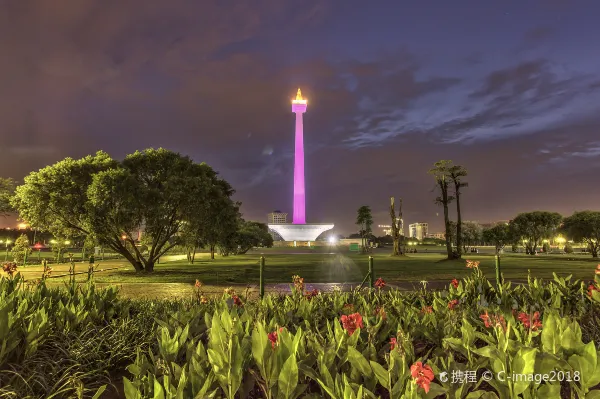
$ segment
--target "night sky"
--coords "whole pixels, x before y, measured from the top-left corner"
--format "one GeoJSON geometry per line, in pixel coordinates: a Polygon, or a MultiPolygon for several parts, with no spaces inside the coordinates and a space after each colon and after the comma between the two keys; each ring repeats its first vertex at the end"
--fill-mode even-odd
{"type": "Polygon", "coordinates": [[[600,209],[600,22],[600,1],[425,0],[421,1],[143,0],[2,0],[0,10],[0,176],[22,179],[25,174],[66,157],[80,157],[102,149],[118,159],[138,149],[161,146],[207,162],[236,188],[245,218],[266,221],[266,213],[275,209],[292,212],[292,192],[294,115],[289,104],[299,86],[308,100],[308,112],[304,115],[308,222],[334,222],[339,233],[353,233],[357,207],[370,204],[377,224],[389,224],[388,207],[390,195],[404,198],[405,223],[430,222],[430,231],[442,230],[442,210],[434,204],[433,179],[426,172],[438,159],[451,159],[469,169],[469,187],[464,193],[463,219],[484,222],[511,218],[519,212],[543,209],[569,214],[575,210],[600,209]]]}

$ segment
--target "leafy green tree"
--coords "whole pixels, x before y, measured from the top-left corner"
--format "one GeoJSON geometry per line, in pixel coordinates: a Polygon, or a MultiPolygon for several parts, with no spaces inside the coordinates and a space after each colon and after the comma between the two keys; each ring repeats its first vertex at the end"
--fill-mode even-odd
{"type": "Polygon", "coordinates": [[[240,225],[236,235],[237,250],[235,254],[246,254],[251,248],[258,247],[273,247],[273,239],[266,224],[253,221],[243,221],[240,225]]]}
{"type": "MultiPolygon", "coordinates": [[[[514,235],[509,225],[504,223],[500,223],[488,229],[484,229],[482,232],[482,238],[484,242],[494,245],[496,254],[498,254],[505,246],[514,243],[514,235]]],[[[513,249],[513,253],[517,251],[513,249]]]]}
{"type": "Polygon", "coordinates": [[[577,242],[582,242],[586,244],[590,251],[593,258],[598,258],[598,254],[600,247],[600,212],[596,211],[579,211],[564,219],[561,229],[571,239],[577,242]]]}
{"type": "Polygon", "coordinates": [[[66,238],[58,236],[50,240],[50,247],[54,255],[54,258],[57,263],[62,263],[64,260],[64,253],[66,248],[68,247],[67,242],[70,242],[66,238]]]}
{"type": "Polygon", "coordinates": [[[551,238],[557,230],[562,220],[562,216],[556,212],[538,211],[532,212],[522,213],[516,216],[511,222],[511,227],[519,239],[523,241],[527,254],[534,255],[538,247],[541,243],[542,239],[547,238],[551,238]]]}
{"type": "Polygon", "coordinates": [[[11,203],[11,199],[14,193],[14,181],[9,178],[0,178],[0,216],[5,216],[13,210],[11,203]]]}
{"type": "Polygon", "coordinates": [[[190,259],[192,263],[197,249],[206,246],[209,248],[211,259],[215,258],[215,250],[219,245],[223,246],[231,236],[237,232],[241,218],[239,210],[240,204],[233,201],[231,197],[234,193],[233,189],[226,181],[218,179],[216,173],[211,176],[213,183],[208,189],[206,200],[196,213],[191,214],[183,228],[182,238],[187,244],[192,253],[190,259]]]}
{"type": "Polygon", "coordinates": [[[362,244],[362,249],[364,253],[366,250],[366,239],[368,235],[372,233],[372,229],[373,219],[371,209],[369,206],[361,206],[357,212],[357,216],[356,223],[360,228],[359,232],[361,236],[362,244]]]}
{"type": "Polygon", "coordinates": [[[451,231],[451,227],[449,215],[449,205],[455,198],[449,194],[449,186],[451,179],[449,176],[449,171],[452,166],[452,161],[446,160],[442,160],[435,163],[433,168],[428,171],[434,177],[439,194],[435,199],[435,203],[443,207],[445,230],[445,235],[447,254],[447,259],[454,259],[458,257],[458,254],[453,251],[452,246],[452,240],[453,232],[451,231]]]}
{"type": "Polygon", "coordinates": [[[183,225],[194,214],[202,211],[216,174],[208,165],[195,163],[188,157],[163,149],[149,149],[129,155],[121,162],[113,160],[104,152],[78,160],[67,159],[30,174],[25,180],[25,184],[17,188],[13,204],[23,218],[33,226],[50,231],[58,236],[94,235],[100,244],[106,246],[125,257],[137,271],[152,272],[158,259],[178,243],[183,225]],[[143,254],[136,245],[137,232],[142,226],[149,240],[148,252],[143,254]]]}
{"type": "MultiPolygon", "coordinates": [[[[482,228],[480,224],[476,222],[471,221],[467,221],[462,223],[462,231],[463,237],[462,244],[463,248],[462,249],[465,254],[472,248],[479,244],[482,240],[482,228]]],[[[457,221],[457,246],[458,244],[458,227],[460,225],[457,221]]]]}
{"type": "MultiPolygon", "coordinates": [[[[463,181],[463,178],[467,176],[468,174],[467,170],[461,165],[452,165],[450,160],[448,167],[448,176],[454,187],[454,195],[457,213],[457,228],[456,232],[457,248],[458,253],[456,257],[460,258],[464,249],[466,253],[468,245],[463,245],[463,226],[461,212],[460,197],[462,193],[460,189],[468,187],[468,183],[463,181]]],[[[472,228],[469,233],[470,234],[475,232],[472,228]]]]}
{"type": "Polygon", "coordinates": [[[27,235],[23,234],[18,237],[15,241],[11,251],[12,257],[13,255],[14,261],[18,264],[23,264],[27,256],[31,253],[31,249],[29,240],[27,235]]]}

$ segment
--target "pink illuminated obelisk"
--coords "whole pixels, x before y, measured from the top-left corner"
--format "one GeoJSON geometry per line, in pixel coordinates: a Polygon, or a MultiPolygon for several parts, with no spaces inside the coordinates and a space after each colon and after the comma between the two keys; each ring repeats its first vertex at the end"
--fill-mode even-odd
{"type": "Polygon", "coordinates": [[[302,90],[298,89],[296,99],[292,100],[292,112],[296,113],[295,132],[295,147],[294,170],[294,186],[293,209],[293,224],[306,224],[305,203],[305,187],[304,164],[303,124],[303,113],[305,113],[307,108],[307,100],[302,98],[301,91],[302,90]]]}

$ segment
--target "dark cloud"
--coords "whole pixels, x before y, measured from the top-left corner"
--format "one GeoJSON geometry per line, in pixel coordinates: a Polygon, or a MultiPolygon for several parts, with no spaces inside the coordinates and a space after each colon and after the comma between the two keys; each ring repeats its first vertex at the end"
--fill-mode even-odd
{"type": "MultiPolygon", "coordinates": [[[[600,89],[595,52],[570,36],[596,37],[585,19],[595,13],[559,3],[539,6],[469,3],[470,19],[454,5],[440,5],[434,13],[423,5],[406,7],[390,1],[375,7],[363,2],[320,1],[284,2],[273,0],[240,1],[62,0],[60,6],[44,0],[10,0],[0,3],[0,83],[0,174],[17,178],[66,156],[79,157],[102,148],[117,158],[141,148],[164,146],[209,163],[235,186],[247,216],[259,219],[272,208],[290,211],[294,120],[289,101],[299,86],[310,103],[305,118],[308,212],[310,220],[331,220],[349,231],[358,205],[369,204],[386,223],[389,195],[404,197],[407,218],[439,226],[439,209],[432,203],[432,181],[426,172],[437,159],[450,158],[469,167],[471,185],[466,201],[468,219],[505,219],[518,210],[551,204],[553,186],[534,184],[552,170],[553,176],[570,176],[563,184],[574,191],[597,173],[600,89]],[[567,12],[578,13],[577,24],[563,24],[567,12]],[[506,15],[512,20],[508,33],[506,15]]],[[[571,199],[578,207],[591,206],[594,188],[571,199]]]]}

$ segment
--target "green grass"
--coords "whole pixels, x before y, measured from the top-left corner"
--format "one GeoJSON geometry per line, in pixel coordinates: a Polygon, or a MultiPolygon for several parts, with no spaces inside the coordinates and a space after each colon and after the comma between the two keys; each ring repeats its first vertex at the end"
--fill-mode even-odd
{"type": "MultiPolygon", "coordinates": [[[[238,284],[256,286],[259,282],[259,252],[247,255],[223,257],[219,256],[214,260],[210,260],[207,254],[200,254],[192,266],[182,255],[165,257],[152,274],[136,273],[131,265],[124,261],[110,261],[100,262],[100,269],[121,268],[97,273],[94,278],[99,285],[120,285],[125,296],[162,298],[189,297],[192,293],[192,284],[198,279],[205,283],[205,293],[222,293],[222,288],[238,284]]],[[[265,251],[266,264],[264,275],[266,284],[289,284],[293,275],[297,274],[304,278],[306,283],[342,283],[357,284],[362,281],[368,270],[368,256],[354,253],[306,253],[294,254],[265,251]]],[[[454,278],[463,278],[472,272],[465,267],[465,260],[447,261],[442,254],[424,253],[410,254],[404,257],[390,257],[388,249],[373,252],[375,277],[381,277],[391,284],[426,280],[430,282],[447,282],[454,278]]],[[[501,261],[502,271],[506,280],[526,280],[529,269],[533,277],[552,279],[553,272],[562,277],[571,274],[576,279],[591,280],[596,266],[599,261],[583,255],[547,255],[531,256],[520,254],[504,254],[501,261]]],[[[463,258],[480,261],[480,268],[489,279],[493,280],[495,275],[495,261],[493,256],[488,254],[469,254],[463,258]]],[[[27,280],[41,278],[41,266],[29,266],[19,269],[27,280]]],[[[68,273],[68,264],[53,265],[53,276],[68,273]]],[[[63,284],[69,277],[59,277],[48,280],[50,285],[63,284]]],[[[76,272],[87,271],[87,263],[76,263],[76,272]]],[[[77,280],[85,282],[86,274],[77,275],[77,280]]]]}

